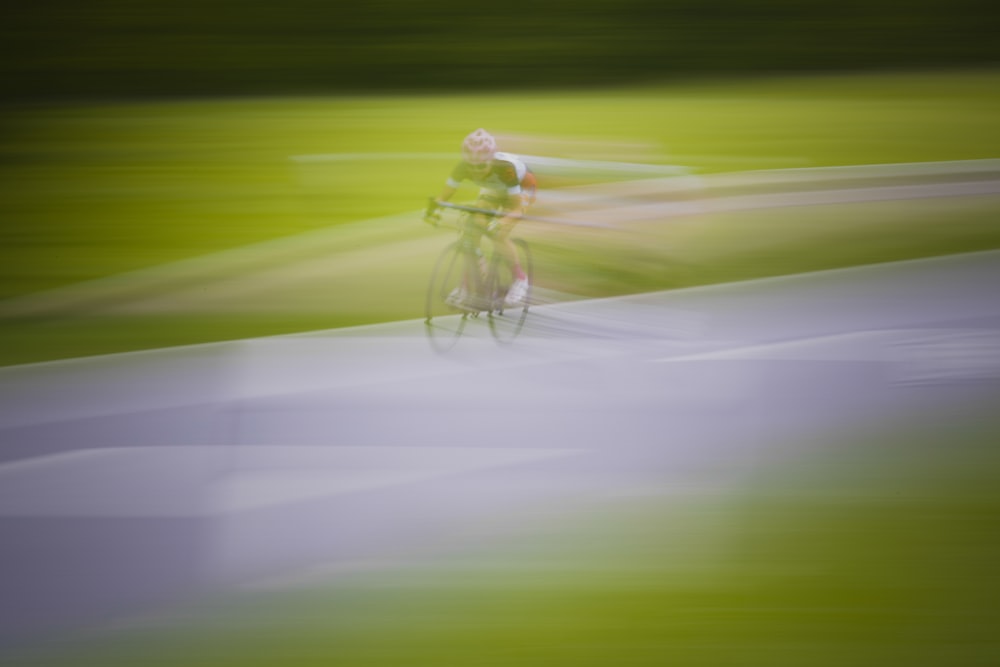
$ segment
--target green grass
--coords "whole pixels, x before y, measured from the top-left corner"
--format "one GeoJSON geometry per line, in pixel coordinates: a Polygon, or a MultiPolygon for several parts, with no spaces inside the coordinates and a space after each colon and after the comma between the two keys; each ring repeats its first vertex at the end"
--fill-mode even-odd
{"type": "Polygon", "coordinates": [[[855,426],[785,444],[783,462],[763,467],[740,487],[695,497],[608,499],[582,512],[563,512],[549,505],[538,521],[526,516],[519,531],[479,526],[494,537],[487,545],[414,565],[311,581],[309,586],[272,591],[247,591],[154,615],[133,626],[96,632],[33,655],[39,665],[119,665],[254,666],[290,662],[300,665],[454,667],[469,665],[639,665],[900,666],[993,665],[1000,656],[1000,643],[995,632],[1000,579],[997,575],[1000,463],[994,446],[1000,433],[994,393],[978,403],[941,404],[904,423],[892,421],[855,426]]]}
{"type": "MultiPolygon", "coordinates": [[[[7,112],[0,120],[0,298],[12,298],[262,242],[369,219],[412,212],[412,216],[382,227],[393,236],[344,232],[343,240],[330,239],[336,260],[425,234],[415,215],[427,197],[437,192],[452,162],[444,159],[296,163],[291,156],[336,153],[437,153],[453,151],[468,130],[481,125],[513,138],[510,148],[565,157],[646,161],[685,165],[703,174],[750,169],[988,158],[1000,156],[1000,75],[992,70],[739,80],[552,93],[258,99],[62,106],[7,112]]],[[[610,233],[603,237],[571,230],[536,237],[548,286],[586,296],[601,296],[1000,246],[995,199],[792,210],[702,218],[642,229],[644,236],[610,233]]],[[[423,247],[409,256],[380,260],[376,253],[344,283],[322,285],[326,293],[343,292],[324,313],[244,312],[238,299],[212,316],[194,312],[116,314],[84,305],[39,321],[7,318],[0,323],[0,363],[8,364],[103,352],[284,332],[310,326],[341,326],[417,316],[410,292],[384,285],[386,264],[393,264],[395,275],[422,284],[431,251],[423,247]],[[384,289],[348,299],[354,285],[381,284],[384,289]]],[[[244,295],[257,304],[276,295],[244,295]]],[[[246,267],[230,269],[233,280],[245,275],[246,267]]]]}

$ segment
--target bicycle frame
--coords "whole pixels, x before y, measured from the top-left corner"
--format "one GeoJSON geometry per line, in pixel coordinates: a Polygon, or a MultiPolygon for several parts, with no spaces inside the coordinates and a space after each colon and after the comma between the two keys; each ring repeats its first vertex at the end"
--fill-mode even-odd
{"type": "Polygon", "coordinates": [[[467,287],[473,290],[482,307],[480,310],[490,313],[503,311],[503,299],[506,294],[497,294],[496,285],[490,284],[495,277],[497,258],[505,256],[497,250],[498,239],[497,233],[471,220],[473,215],[481,215],[491,218],[500,218],[506,214],[502,211],[436,201],[439,206],[460,212],[461,217],[454,227],[459,233],[459,244],[466,258],[465,265],[465,279],[467,287]],[[489,259],[484,255],[480,246],[480,239],[484,236],[490,240],[493,246],[489,259]]]}
{"type": "MultiPolygon", "coordinates": [[[[499,251],[497,237],[495,233],[469,220],[472,215],[479,214],[492,218],[502,217],[503,212],[444,202],[441,207],[455,210],[462,215],[460,220],[444,225],[459,232],[459,239],[445,248],[435,266],[427,298],[425,323],[432,342],[438,350],[450,349],[461,335],[467,318],[484,312],[488,315],[491,332],[498,342],[510,342],[519,334],[526,318],[530,299],[527,295],[520,304],[509,308],[520,313],[504,315],[507,292],[512,282],[510,263],[505,253],[499,251]],[[465,289],[467,300],[460,306],[451,302],[446,295],[459,286],[465,289]],[[479,241],[484,235],[494,244],[488,260],[480,250],[479,241]],[[451,320],[442,310],[442,302],[450,306],[451,320]]],[[[522,266],[530,276],[532,272],[530,248],[522,239],[505,239],[514,249],[522,266]]]]}

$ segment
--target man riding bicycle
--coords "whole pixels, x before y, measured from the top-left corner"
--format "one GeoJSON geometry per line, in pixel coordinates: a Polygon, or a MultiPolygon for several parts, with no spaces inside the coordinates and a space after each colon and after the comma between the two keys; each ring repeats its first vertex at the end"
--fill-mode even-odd
{"type": "MultiPolygon", "coordinates": [[[[452,171],[437,201],[446,202],[455,194],[463,181],[468,180],[480,187],[475,207],[501,213],[494,217],[483,214],[473,215],[467,233],[475,234],[474,242],[478,248],[481,233],[488,233],[494,242],[496,249],[509,265],[515,279],[505,298],[505,305],[512,306],[524,300],[529,288],[527,276],[520,264],[516,250],[509,237],[511,231],[535,199],[537,188],[535,176],[517,156],[499,151],[494,137],[483,129],[478,129],[466,137],[462,146],[463,159],[452,171]]],[[[435,225],[439,219],[436,202],[431,202],[425,214],[424,220],[435,225]]],[[[465,295],[455,295],[459,300],[465,295]]]]}

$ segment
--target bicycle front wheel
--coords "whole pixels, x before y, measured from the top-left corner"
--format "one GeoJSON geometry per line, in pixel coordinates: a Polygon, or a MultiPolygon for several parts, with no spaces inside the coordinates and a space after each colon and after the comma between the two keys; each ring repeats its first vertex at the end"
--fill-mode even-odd
{"type": "Polygon", "coordinates": [[[462,334],[471,311],[460,307],[458,296],[463,289],[464,277],[470,252],[464,248],[460,242],[454,242],[446,247],[439,257],[435,264],[427,292],[425,306],[425,325],[428,338],[435,350],[443,352],[452,348],[462,334]]]}
{"type": "Polygon", "coordinates": [[[527,317],[532,298],[531,290],[534,283],[532,258],[529,245],[523,239],[512,239],[519,263],[528,280],[528,289],[520,301],[507,305],[505,301],[509,290],[515,279],[512,266],[494,249],[487,280],[487,292],[493,298],[493,306],[490,310],[489,319],[490,330],[497,341],[503,343],[512,342],[521,332],[527,317]]]}

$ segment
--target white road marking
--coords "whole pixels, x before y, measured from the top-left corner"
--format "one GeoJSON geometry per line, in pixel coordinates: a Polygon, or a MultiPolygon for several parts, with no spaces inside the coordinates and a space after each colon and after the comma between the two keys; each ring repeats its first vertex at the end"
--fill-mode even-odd
{"type": "Polygon", "coordinates": [[[0,516],[123,517],[192,517],[224,515],[366,491],[389,488],[422,481],[505,466],[563,458],[578,453],[573,448],[519,448],[398,446],[394,447],[209,445],[205,446],[147,446],[131,448],[98,448],[58,454],[0,465],[0,516]]]}

